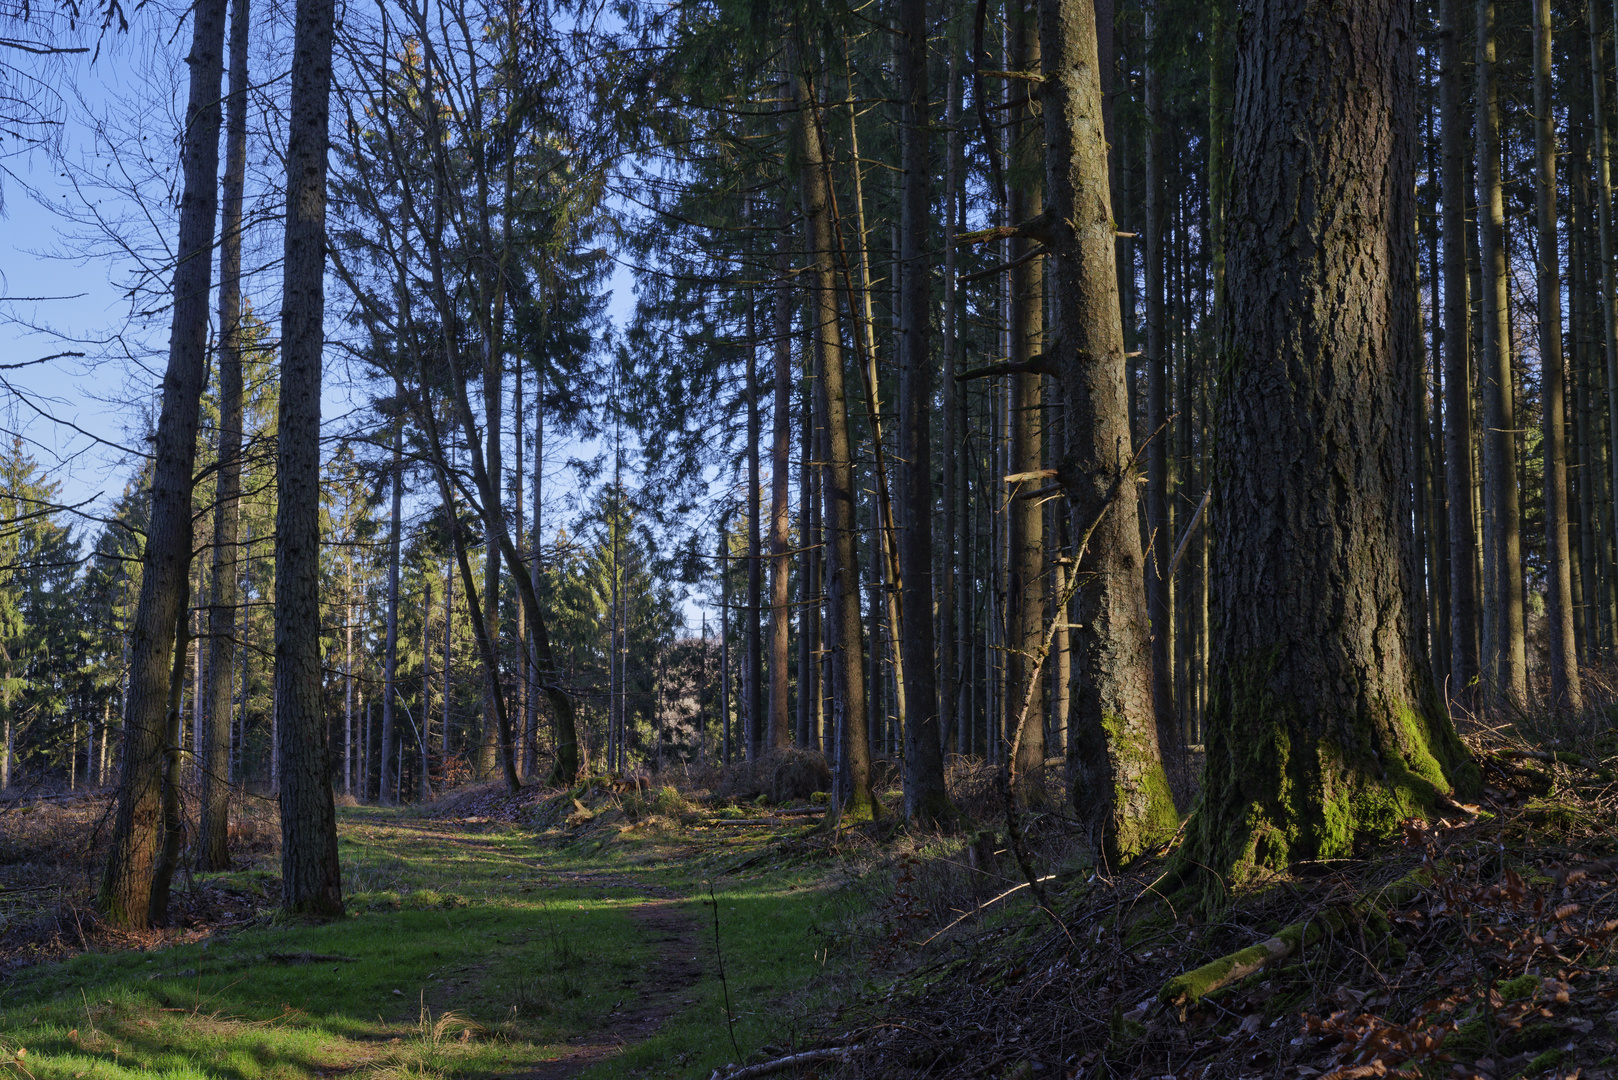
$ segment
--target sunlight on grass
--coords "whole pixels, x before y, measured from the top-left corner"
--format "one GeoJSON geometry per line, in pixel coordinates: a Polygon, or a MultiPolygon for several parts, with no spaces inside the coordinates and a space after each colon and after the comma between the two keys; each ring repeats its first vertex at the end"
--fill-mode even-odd
{"type": "Polygon", "coordinates": [[[785,1038],[812,1006],[811,981],[837,949],[838,902],[810,871],[756,872],[743,881],[716,875],[719,950],[729,985],[731,1016],[727,1017],[705,880],[716,857],[735,858],[735,845],[702,847],[665,831],[592,845],[548,846],[531,833],[511,827],[458,825],[374,807],[341,810],[341,856],[349,919],[322,925],[279,922],[271,910],[280,889],[273,867],[255,867],[206,878],[261,905],[264,917],[244,930],[153,950],[85,954],[16,973],[0,1002],[0,1069],[39,1080],[144,1077],[310,1080],[337,1071],[387,1078],[490,1076],[565,1055],[580,1037],[610,1037],[638,1001],[660,1001],[657,1029],[584,1076],[704,1076],[742,1051],[785,1038]],[[678,945],[695,975],[676,990],[659,984],[660,948],[676,948],[642,926],[641,906],[654,898],[681,913],[678,945]]]}

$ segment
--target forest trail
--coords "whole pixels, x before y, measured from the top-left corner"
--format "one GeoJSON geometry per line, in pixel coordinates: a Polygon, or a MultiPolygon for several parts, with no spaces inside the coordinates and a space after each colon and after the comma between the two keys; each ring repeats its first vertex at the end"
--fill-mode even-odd
{"type": "Polygon", "coordinates": [[[566,1080],[590,1067],[620,1056],[626,1048],[653,1035],[668,1019],[696,1002],[686,994],[711,970],[703,951],[705,945],[697,921],[670,899],[652,899],[628,909],[627,913],[657,953],[635,991],[635,1001],[624,1001],[610,1013],[601,1029],[572,1038],[570,1048],[560,1057],[509,1075],[520,1080],[566,1080]]]}
{"type": "MultiPolygon", "coordinates": [[[[642,974],[594,1028],[568,1038],[562,1054],[504,1074],[514,1080],[566,1080],[624,1053],[626,1049],[650,1037],[672,1017],[697,1003],[690,993],[712,970],[712,941],[704,939],[699,921],[681,905],[688,899],[680,890],[636,878],[604,865],[567,869],[543,866],[543,857],[530,859],[514,856],[506,844],[482,834],[481,823],[394,821],[390,826],[395,832],[462,851],[467,859],[520,871],[529,884],[543,890],[564,889],[588,892],[633,891],[644,898],[620,909],[653,955],[642,974]]],[[[488,975],[487,967],[465,973],[456,983],[444,983],[428,1002],[438,1011],[454,1008],[456,987],[479,982],[488,975]]],[[[535,965],[548,962],[538,948],[532,949],[535,965]]]]}

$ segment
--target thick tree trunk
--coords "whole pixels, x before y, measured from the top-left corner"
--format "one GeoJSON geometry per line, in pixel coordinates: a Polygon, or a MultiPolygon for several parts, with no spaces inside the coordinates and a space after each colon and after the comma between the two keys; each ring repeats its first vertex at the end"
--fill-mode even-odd
{"type": "Polygon", "coordinates": [[[1101,850],[1114,862],[1129,860],[1171,837],[1179,822],[1159,756],[1151,658],[1133,470],[1115,242],[1097,66],[1095,10],[1089,0],[1042,0],[1039,11],[1044,78],[1046,185],[1055,323],[1052,350],[1062,387],[1066,440],[1058,477],[1068,493],[1074,540],[1079,549],[1076,625],[1069,629],[1076,673],[1068,747],[1074,805],[1101,850]]]}
{"type": "Polygon", "coordinates": [[[794,86],[799,108],[802,159],[800,189],[808,233],[810,320],[816,349],[821,359],[820,380],[824,393],[827,454],[821,466],[829,557],[826,578],[832,636],[836,702],[849,781],[839,815],[843,822],[857,822],[881,815],[871,784],[865,687],[861,663],[863,648],[859,598],[856,502],[842,344],[839,330],[829,186],[823,154],[818,105],[808,81],[795,71],[794,86]]]}
{"type": "Polygon", "coordinates": [[[1232,170],[1245,181],[1232,193],[1227,272],[1235,283],[1221,345],[1223,381],[1213,426],[1220,440],[1214,475],[1216,588],[1204,794],[1176,864],[1182,876],[1227,875],[1238,880],[1306,860],[1346,857],[1362,833],[1384,833],[1478,780],[1431,680],[1410,607],[1417,561],[1409,523],[1411,366],[1416,363],[1414,180],[1414,9],[1395,0],[1260,0],[1245,11],[1237,33],[1232,170]]]}
{"type": "Polygon", "coordinates": [[[166,733],[163,762],[161,842],[158,857],[153,868],[149,906],[149,923],[158,926],[168,926],[168,904],[173,874],[178,869],[185,826],[182,810],[180,786],[183,763],[184,721],[183,692],[188,644],[191,637],[183,617],[179,622],[165,723],[166,733]]]}
{"type": "Polygon", "coordinates": [[[1459,0],[1440,0],[1439,49],[1440,53],[1442,185],[1443,287],[1444,444],[1450,571],[1450,695],[1470,704],[1479,669],[1477,553],[1474,520],[1472,453],[1472,338],[1466,234],[1466,145],[1459,0]]]}
{"type": "Polygon", "coordinates": [[[1549,641],[1551,708],[1578,712],[1583,707],[1574,631],[1574,615],[1568,533],[1568,490],[1560,262],[1557,231],[1556,148],[1552,93],[1552,34],[1550,0],[1535,0],[1533,33],[1535,57],[1534,80],[1538,247],[1537,281],[1540,353],[1542,376],[1543,455],[1547,578],[1547,633],[1549,641]]]}
{"type": "Polygon", "coordinates": [[[213,247],[218,199],[218,144],[226,12],[225,0],[201,0],[192,10],[193,24],[178,245],[174,279],[170,346],[154,449],[151,510],[144,553],[141,589],[133,626],[119,794],[107,861],[96,904],[112,925],[137,928],[148,925],[153,867],[162,820],[161,796],[165,729],[176,634],[186,606],[193,537],[192,492],[200,397],[205,380],[213,247]]]}
{"type": "Polygon", "coordinates": [[[1494,653],[1481,658],[1494,701],[1519,708],[1526,705],[1527,682],[1520,507],[1517,464],[1514,378],[1512,373],[1507,258],[1505,247],[1497,75],[1495,71],[1494,0],[1477,0],[1477,100],[1478,208],[1483,286],[1483,345],[1480,378],[1483,388],[1484,428],[1484,496],[1486,559],[1491,568],[1494,653]]]}
{"type": "Polygon", "coordinates": [[[898,354],[901,380],[899,438],[901,527],[898,539],[902,593],[900,639],[894,646],[902,653],[905,713],[901,717],[904,745],[904,798],[906,819],[926,828],[953,816],[944,782],[935,658],[932,510],[932,457],[930,431],[932,400],[930,220],[932,195],[926,0],[902,0],[899,9],[898,71],[902,98],[900,135],[903,178],[901,195],[898,354]]]}
{"type": "Polygon", "coordinates": [[[282,828],[282,907],[288,914],[335,918],[343,914],[333,796],[323,710],[320,645],[320,402],[324,331],[325,220],[329,106],[335,10],[334,0],[297,0],[287,151],[288,186],[281,335],[281,372],[278,439],[275,641],[277,709],[277,759],[280,764],[280,805],[282,828]]]}
{"type": "Polygon", "coordinates": [[[209,617],[209,651],[206,720],[200,751],[202,766],[196,861],[198,871],[228,870],[229,760],[233,711],[232,688],[238,616],[239,538],[244,407],[241,344],[241,237],[246,160],[247,54],[250,8],[248,0],[233,0],[229,36],[229,96],[226,101],[226,146],[221,216],[218,373],[219,389],[219,433],[214,540],[209,617]]]}

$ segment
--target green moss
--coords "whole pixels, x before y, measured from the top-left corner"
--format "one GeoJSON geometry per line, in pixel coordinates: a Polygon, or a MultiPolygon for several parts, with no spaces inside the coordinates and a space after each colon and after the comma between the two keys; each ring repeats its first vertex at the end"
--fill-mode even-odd
{"type": "Polygon", "coordinates": [[[1106,752],[1112,767],[1112,820],[1107,823],[1107,855],[1114,864],[1125,864],[1172,839],[1179,827],[1180,819],[1155,743],[1148,744],[1148,735],[1134,730],[1124,719],[1115,715],[1104,715],[1101,724],[1106,740],[1106,752]]]}
{"type": "Polygon", "coordinates": [[[1561,1064],[1565,1052],[1559,1049],[1550,1049],[1540,1054],[1530,1061],[1524,1071],[1525,1075],[1532,1075],[1555,1067],[1561,1064]]]}
{"type": "Polygon", "coordinates": [[[1205,908],[1215,902],[1209,878],[1220,877],[1238,884],[1307,861],[1350,857],[1363,838],[1392,836],[1408,817],[1430,817],[1443,797],[1470,792],[1479,776],[1437,702],[1360,699],[1352,714],[1333,722],[1302,714],[1303,704],[1275,693],[1278,647],[1216,673],[1210,706],[1205,794],[1187,831],[1187,843],[1177,856],[1170,875],[1180,883],[1201,883],[1205,908]]]}

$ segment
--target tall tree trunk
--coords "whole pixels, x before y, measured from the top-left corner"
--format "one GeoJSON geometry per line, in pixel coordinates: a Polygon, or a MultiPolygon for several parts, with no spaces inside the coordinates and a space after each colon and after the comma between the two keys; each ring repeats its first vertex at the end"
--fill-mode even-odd
{"type": "Polygon", "coordinates": [[[1440,0],[1439,29],[1441,104],[1443,291],[1444,438],[1450,574],[1450,694],[1469,704],[1479,670],[1477,553],[1474,519],[1472,456],[1472,337],[1466,231],[1466,145],[1459,0],[1440,0]]]}
{"type": "Polygon", "coordinates": [[[1159,758],[1137,507],[1135,500],[1118,276],[1097,59],[1095,9],[1089,0],[1041,0],[1039,13],[1044,79],[1047,214],[1054,306],[1053,360],[1062,384],[1066,445],[1057,476],[1068,493],[1077,567],[1077,620],[1069,635],[1075,656],[1069,753],[1074,805],[1111,861],[1129,860],[1171,836],[1179,822],[1159,758]]]}
{"type": "Polygon", "coordinates": [[[964,674],[959,623],[966,615],[958,601],[957,590],[965,569],[956,562],[964,553],[964,547],[957,547],[960,528],[959,491],[962,480],[958,415],[960,392],[955,382],[957,338],[959,332],[955,206],[961,173],[957,166],[962,85],[959,76],[960,44],[953,29],[945,37],[949,54],[945,114],[945,171],[943,201],[944,282],[941,404],[942,438],[941,462],[942,540],[937,553],[939,574],[935,585],[938,607],[939,722],[944,740],[960,755],[966,752],[964,716],[959,697],[964,674]]]}
{"type": "Polygon", "coordinates": [[[1477,0],[1477,173],[1483,289],[1483,357],[1480,375],[1483,388],[1484,422],[1484,469],[1486,557],[1492,568],[1493,655],[1482,658],[1494,700],[1520,708],[1526,704],[1526,654],[1520,509],[1515,434],[1516,422],[1509,313],[1507,253],[1505,247],[1497,75],[1495,71],[1494,0],[1477,0]]]}
{"type": "MultiPolygon", "coordinates": [[[[517,654],[516,713],[518,720],[514,725],[515,746],[512,751],[516,772],[520,780],[530,774],[531,766],[527,753],[529,727],[528,720],[531,715],[532,678],[526,621],[522,606],[517,604],[513,643],[517,654]]],[[[523,439],[524,419],[521,353],[514,350],[513,397],[514,446],[513,479],[514,541],[521,562],[525,568],[532,566],[532,557],[527,547],[527,533],[525,527],[523,469],[524,454],[523,439]]]]}
{"type": "Polygon", "coordinates": [[[334,806],[322,702],[319,583],[320,561],[320,402],[324,331],[325,218],[329,104],[335,12],[334,0],[297,0],[286,157],[288,170],[277,454],[277,495],[275,643],[277,706],[277,758],[280,764],[280,803],[282,830],[282,908],[289,914],[334,918],[343,914],[334,806]]]}
{"type": "MultiPolygon", "coordinates": [[[[815,397],[808,389],[812,376],[812,370],[806,370],[800,413],[799,526],[799,545],[802,550],[800,565],[798,601],[798,744],[824,752],[819,709],[821,698],[819,687],[820,592],[818,527],[814,517],[819,498],[813,481],[818,470],[814,462],[815,397]]],[[[804,351],[806,369],[812,368],[811,348],[804,351]]]]}
{"type": "Polygon", "coordinates": [[[166,718],[178,621],[186,609],[193,535],[192,494],[200,398],[206,376],[206,349],[218,191],[218,144],[226,12],[225,0],[202,0],[192,9],[193,29],[183,163],[184,186],[181,200],[169,354],[154,448],[151,508],[144,553],[141,587],[133,628],[118,806],[96,904],[112,925],[142,928],[150,921],[151,877],[162,820],[161,794],[166,718]]]}
{"type": "Polygon", "coordinates": [[[800,190],[808,232],[810,316],[815,346],[821,360],[820,380],[826,407],[824,418],[828,448],[821,470],[829,552],[827,586],[833,641],[834,677],[838,679],[836,700],[849,781],[838,817],[848,823],[879,817],[882,810],[872,790],[868,741],[865,684],[860,666],[863,650],[859,600],[856,503],[842,345],[838,322],[837,289],[832,259],[834,246],[827,164],[823,155],[818,103],[808,79],[794,71],[794,88],[799,107],[801,160],[800,190]]]}
{"type": "Polygon", "coordinates": [[[767,747],[767,725],[763,708],[762,604],[763,568],[761,541],[761,472],[760,461],[762,436],[757,365],[756,299],[750,287],[746,292],[748,335],[745,390],[747,397],[747,470],[749,487],[747,502],[747,605],[745,618],[746,668],[744,683],[749,758],[758,758],[767,747]]]}
{"type": "MultiPolygon", "coordinates": [[[[780,229],[777,242],[772,318],[773,394],[772,419],[770,541],[769,705],[766,744],[769,749],[784,748],[791,740],[789,649],[790,645],[790,512],[791,394],[793,385],[791,365],[792,313],[789,240],[790,214],[784,198],[780,206],[780,229]]],[[[798,740],[800,747],[807,741],[801,731],[798,740]]]]}
{"type": "Polygon", "coordinates": [[[239,536],[244,408],[241,345],[241,237],[246,159],[247,53],[250,12],[249,0],[233,0],[229,36],[229,95],[226,101],[226,146],[221,216],[218,373],[219,385],[219,435],[214,539],[209,617],[209,651],[206,723],[200,750],[202,762],[196,859],[198,871],[229,870],[228,838],[230,737],[233,713],[232,691],[238,612],[239,536]]]}
{"type": "MultiPolygon", "coordinates": [[[[1144,270],[1147,388],[1146,424],[1143,435],[1147,440],[1146,530],[1147,544],[1146,594],[1150,623],[1154,705],[1160,746],[1178,744],[1172,681],[1173,619],[1171,590],[1168,570],[1174,544],[1169,497],[1168,421],[1169,347],[1165,293],[1163,135],[1160,127],[1163,111],[1160,60],[1145,60],[1144,87],[1146,119],[1144,165],[1145,207],[1144,270]]],[[[1148,36],[1155,36],[1155,19],[1148,18],[1148,36]]]]}
{"type": "Polygon", "coordinates": [[[1418,362],[1414,201],[1416,151],[1414,9],[1395,0],[1256,0],[1237,26],[1232,172],[1245,182],[1233,191],[1228,232],[1229,310],[1221,342],[1223,382],[1212,427],[1220,440],[1215,471],[1215,607],[1204,793],[1176,864],[1178,876],[1228,875],[1238,880],[1307,860],[1346,857],[1362,833],[1385,833],[1478,780],[1431,680],[1410,606],[1417,565],[1410,520],[1412,365],[1418,362]]]}
{"type": "MultiPolygon", "coordinates": [[[[1007,389],[1008,475],[1011,484],[1007,536],[1007,739],[1019,749],[1013,765],[1015,795],[1020,805],[1041,805],[1046,801],[1043,771],[1046,698],[1035,657],[1045,630],[1045,550],[1042,509],[1038,500],[1027,495],[1043,485],[1042,374],[1027,371],[1012,375],[1007,389]]],[[[1036,257],[1012,266],[1009,278],[1009,361],[1026,365],[1042,352],[1044,283],[1043,262],[1036,257]]],[[[1035,115],[1027,104],[1009,109],[1011,178],[1007,208],[1010,222],[1022,222],[1039,213],[1044,196],[1038,171],[1040,146],[1031,129],[1035,115]]],[[[1037,72],[1040,58],[1036,12],[1028,11],[1009,20],[1007,65],[1010,70],[1037,72]]],[[[1025,259],[1035,246],[1029,237],[1011,236],[1007,246],[1008,265],[1025,259]]]]}
{"type": "MultiPolygon", "coordinates": [[[[1618,299],[1615,295],[1614,264],[1616,257],[1613,233],[1613,186],[1611,176],[1611,149],[1605,100],[1606,69],[1604,63],[1601,31],[1595,1],[1590,0],[1588,7],[1589,36],[1591,45],[1591,75],[1597,183],[1596,199],[1600,254],[1601,317],[1608,407],[1608,451],[1610,507],[1612,518],[1608,537],[1618,537],[1618,299]]],[[[1618,3],[1614,4],[1615,25],[1618,25],[1618,3]]]]}
{"type": "Polygon", "coordinates": [[[153,870],[149,906],[149,923],[159,926],[168,926],[168,904],[173,874],[178,867],[185,828],[180,791],[183,763],[184,721],[183,694],[187,648],[191,635],[183,618],[179,621],[165,726],[166,732],[163,760],[161,844],[153,870]]]}
{"type": "MultiPolygon", "coordinates": [[[[541,530],[542,506],[542,472],[544,464],[544,406],[542,369],[536,360],[536,377],[534,429],[535,433],[532,472],[532,504],[528,575],[531,588],[537,597],[541,589],[543,572],[541,530]]],[[[525,708],[525,736],[524,741],[525,773],[531,777],[537,768],[538,738],[538,703],[537,694],[540,666],[532,623],[527,621],[525,645],[528,655],[528,676],[530,681],[525,708]]]]}
{"type": "Polygon", "coordinates": [[[928,69],[928,24],[926,0],[902,0],[899,6],[898,73],[902,98],[900,131],[902,180],[899,252],[899,316],[897,354],[901,378],[899,440],[902,523],[898,539],[902,590],[900,638],[894,651],[902,650],[906,713],[901,716],[904,744],[904,801],[907,820],[925,828],[953,817],[945,786],[935,660],[932,511],[932,456],[930,434],[932,409],[931,256],[932,167],[928,69]]]}
{"type": "MultiPolygon", "coordinates": [[[[476,774],[481,778],[490,778],[501,765],[502,751],[509,757],[509,734],[503,738],[499,714],[504,711],[503,701],[497,705],[496,699],[500,694],[500,678],[497,658],[500,639],[499,611],[500,579],[500,561],[493,545],[487,545],[485,551],[482,636],[487,639],[495,666],[486,685],[481,736],[475,758],[476,774]]],[[[483,371],[485,466],[490,480],[488,492],[480,492],[485,520],[503,520],[503,493],[501,427],[503,395],[503,350],[500,345],[502,335],[498,326],[490,326],[485,332],[483,371]]],[[[473,599],[473,589],[467,588],[468,600],[473,599]]]]}
{"type": "Polygon", "coordinates": [[[1579,712],[1583,706],[1575,640],[1568,525],[1568,491],[1560,262],[1557,231],[1556,148],[1552,93],[1552,34],[1550,0],[1535,0],[1533,39],[1535,55],[1534,80],[1538,247],[1537,283],[1542,392],[1544,484],[1547,550],[1547,626],[1549,642],[1552,708],[1579,712]]]}
{"type": "Polygon", "coordinates": [[[403,418],[399,417],[394,440],[392,477],[391,514],[389,523],[386,622],[384,646],[383,696],[379,754],[379,801],[386,806],[396,804],[399,795],[398,778],[389,768],[394,760],[393,749],[397,727],[395,719],[396,700],[400,694],[397,685],[398,657],[398,619],[402,521],[403,459],[403,418]]]}

